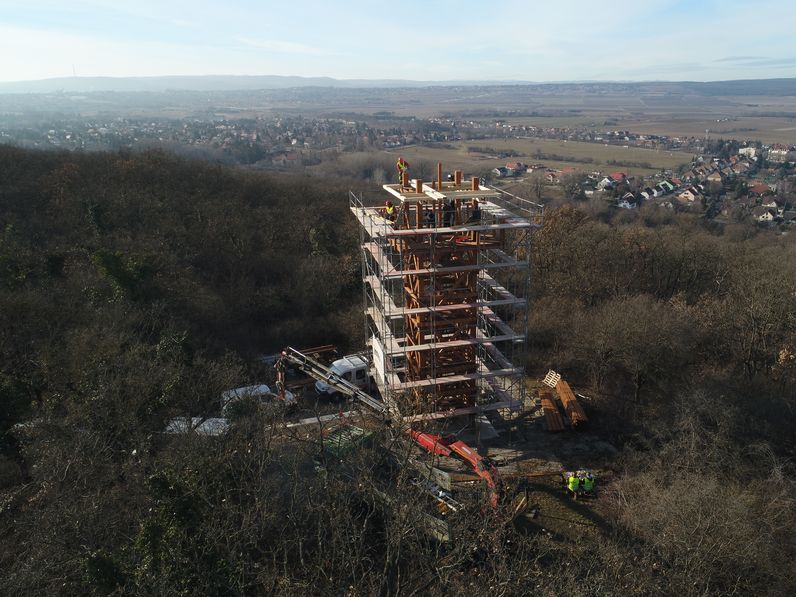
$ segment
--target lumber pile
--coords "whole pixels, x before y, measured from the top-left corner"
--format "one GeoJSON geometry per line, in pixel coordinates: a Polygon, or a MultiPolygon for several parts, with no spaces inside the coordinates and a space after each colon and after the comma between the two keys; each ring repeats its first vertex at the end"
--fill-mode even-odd
{"type": "Polygon", "coordinates": [[[554,400],[552,392],[550,390],[542,389],[539,394],[544,416],[546,429],[552,432],[564,430],[564,421],[554,400]]]}
{"type": "Polygon", "coordinates": [[[588,419],[584,411],[567,382],[562,379],[556,384],[556,390],[562,403],[564,410],[572,425],[574,427],[587,422],[588,419]]]}

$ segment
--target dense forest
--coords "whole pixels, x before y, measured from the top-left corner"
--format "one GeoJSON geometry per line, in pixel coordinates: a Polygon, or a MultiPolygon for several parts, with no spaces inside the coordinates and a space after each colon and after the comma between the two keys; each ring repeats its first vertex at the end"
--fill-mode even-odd
{"type": "Polygon", "coordinates": [[[598,531],[574,543],[507,524],[501,511],[458,520],[452,544],[436,543],[418,529],[411,489],[399,494],[391,516],[364,490],[381,457],[377,446],[364,446],[338,474],[317,474],[307,463],[317,446],[303,435],[286,445],[268,431],[281,412],[266,405],[250,413],[222,437],[161,434],[170,417],[211,415],[223,390],[259,380],[267,373],[254,357],[285,346],[334,342],[347,349],[362,346],[362,322],[358,232],[348,210],[347,191],[363,182],[244,172],[159,152],[98,154],[35,152],[0,146],[0,585],[4,594],[256,595],[655,594],[788,595],[796,581],[796,467],[796,245],[791,237],[742,223],[714,228],[695,216],[654,209],[618,214],[583,203],[549,209],[534,242],[528,371],[535,376],[553,366],[591,392],[590,414],[618,453],[594,509],[598,531]]]}

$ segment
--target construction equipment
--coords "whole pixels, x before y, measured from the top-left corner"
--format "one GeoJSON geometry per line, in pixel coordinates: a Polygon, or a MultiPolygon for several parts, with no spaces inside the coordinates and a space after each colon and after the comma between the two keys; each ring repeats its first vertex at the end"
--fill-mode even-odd
{"type": "Polygon", "coordinates": [[[455,438],[447,438],[437,435],[409,429],[407,431],[414,441],[431,453],[440,456],[451,457],[454,453],[466,462],[480,478],[485,481],[489,491],[489,500],[492,508],[497,508],[499,502],[502,483],[498,470],[490,460],[481,456],[463,441],[455,438]]]}
{"type": "Polygon", "coordinates": [[[275,365],[277,376],[276,387],[281,396],[285,396],[285,383],[284,379],[286,363],[290,363],[300,370],[339,393],[362,403],[378,414],[383,416],[387,414],[387,407],[381,401],[374,398],[359,387],[335,371],[309,356],[291,347],[286,347],[282,352],[280,358],[275,365]]]}
{"type": "MultiPolygon", "coordinates": [[[[285,363],[289,363],[326,385],[333,388],[338,392],[360,402],[376,413],[384,418],[388,413],[387,406],[329,367],[323,365],[314,359],[291,347],[287,347],[282,351],[282,355],[276,366],[277,372],[277,388],[283,391],[285,363]]],[[[464,442],[454,437],[445,438],[441,436],[409,429],[409,434],[415,442],[433,454],[451,457],[455,454],[469,465],[477,476],[484,480],[488,488],[490,504],[493,508],[497,507],[502,484],[497,469],[492,462],[480,455],[464,442]]]]}

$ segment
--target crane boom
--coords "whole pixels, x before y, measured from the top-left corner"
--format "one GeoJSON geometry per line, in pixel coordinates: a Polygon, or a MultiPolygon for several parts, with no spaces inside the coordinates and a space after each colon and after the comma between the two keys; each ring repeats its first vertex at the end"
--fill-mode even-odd
{"type": "Polygon", "coordinates": [[[364,404],[381,415],[386,415],[388,411],[387,407],[383,403],[362,390],[318,361],[291,347],[286,347],[282,352],[279,360],[276,365],[277,377],[277,387],[281,395],[285,392],[284,373],[284,363],[289,362],[308,375],[332,387],[337,391],[364,404]]]}

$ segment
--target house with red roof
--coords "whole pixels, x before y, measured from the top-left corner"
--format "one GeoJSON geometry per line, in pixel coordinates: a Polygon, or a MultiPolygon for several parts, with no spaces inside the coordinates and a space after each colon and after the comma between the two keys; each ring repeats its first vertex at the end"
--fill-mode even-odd
{"type": "Polygon", "coordinates": [[[758,181],[748,187],[748,191],[750,195],[759,196],[772,192],[770,186],[764,182],[758,181]]]}

